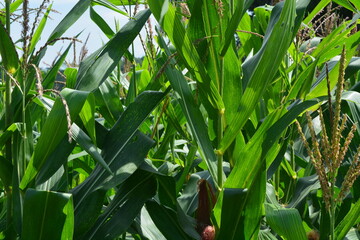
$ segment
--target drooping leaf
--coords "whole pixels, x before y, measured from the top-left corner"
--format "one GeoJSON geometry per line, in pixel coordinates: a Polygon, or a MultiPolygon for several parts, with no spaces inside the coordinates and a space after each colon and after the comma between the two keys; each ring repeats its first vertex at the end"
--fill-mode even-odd
{"type": "Polygon", "coordinates": [[[115,33],[113,31],[105,21],[93,8],[94,7],[90,7],[90,16],[93,21],[102,31],[109,39],[113,37],[115,33]]]}
{"type": "Polygon", "coordinates": [[[73,124],[71,128],[72,135],[74,139],[79,145],[81,147],[98,163],[111,174],[112,174],[111,170],[98,151],[96,146],[94,143],[86,133],[75,124],[73,124]]]}
{"type": "MultiPolygon", "coordinates": [[[[36,147],[21,183],[20,187],[24,189],[36,175],[43,165],[48,157],[60,142],[67,133],[68,124],[66,111],[61,99],[57,98],[47,119],[42,130],[42,133],[37,143],[36,147]]],[[[74,121],[77,117],[85,102],[88,96],[89,92],[78,91],[69,89],[64,89],[61,93],[65,100],[69,108],[71,120],[74,121]]]]}
{"type": "MultiPolygon", "coordinates": [[[[121,10],[115,5],[110,1],[106,0],[91,0],[92,4],[95,5],[100,5],[116,12],[121,14],[125,16],[127,16],[129,15],[125,12],[121,10]]],[[[126,4],[123,1],[122,5],[126,4]]]]}

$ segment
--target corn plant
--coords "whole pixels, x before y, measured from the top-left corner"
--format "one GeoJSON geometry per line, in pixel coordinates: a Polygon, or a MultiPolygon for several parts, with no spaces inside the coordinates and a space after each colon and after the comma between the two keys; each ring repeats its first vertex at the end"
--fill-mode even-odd
{"type": "Polygon", "coordinates": [[[37,45],[52,8],[51,2],[44,0],[33,18],[26,0],[6,1],[0,19],[1,87],[2,105],[0,118],[0,200],[0,238],[9,239],[274,239],[357,239],[360,209],[358,175],[359,108],[360,104],[358,50],[360,34],[357,30],[360,7],[357,1],[335,1],[340,7],[334,7],[329,0],[322,0],[310,8],[310,0],[288,0],[271,5],[253,7],[253,0],[195,0],[181,1],[159,0],[80,0],[53,31],[44,46],[37,45]],[[66,36],[66,30],[88,11],[91,19],[109,39],[102,47],[87,57],[81,56],[78,64],[61,69],[68,53],[79,37],[66,36]],[[40,69],[39,64],[48,47],[59,40],[70,41],[63,53],[47,71],[40,69]],[[130,17],[127,23],[108,23],[97,11],[97,6],[130,17]],[[23,28],[21,41],[11,39],[11,21],[19,8],[23,28]],[[334,17],[341,6],[354,13],[353,19],[338,19],[334,17]],[[142,47],[145,55],[140,63],[135,56],[135,47],[142,47]],[[63,86],[54,86],[59,70],[64,79],[63,86]],[[301,125],[304,112],[308,112],[307,124],[301,125]],[[138,35],[142,46],[134,46],[134,40],[138,35]],[[143,27],[146,35],[139,35],[143,27]]]}

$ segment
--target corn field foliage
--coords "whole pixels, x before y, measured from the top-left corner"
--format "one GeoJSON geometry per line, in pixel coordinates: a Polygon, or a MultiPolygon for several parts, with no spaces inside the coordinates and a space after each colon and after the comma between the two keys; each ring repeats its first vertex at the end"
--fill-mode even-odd
{"type": "Polygon", "coordinates": [[[98,239],[175,240],[198,239],[218,240],[285,239],[294,240],[317,239],[325,240],[360,239],[360,74],[360,2],[356,0],[287,0],[254,7],[253,0],[80,0],[53,30],[43,46],[38,40],[45,38],[43,31],[53,13],[52,2],[44,0],[36,9],[30,8],[28,0],[5,0],[0,2],[0,214],[0,239],[46,240],[53,239],[98,239]],[[78,36],[67,36],[66,31],[83,15],[89,16],[108,38],[101,48],[87,55],[86,42],[79,43],[78,36]],[[60,41],[64,47],[49,68],[39,67],[49,47],[60,41]],[[97,12],[100,7],[127,16],[127,22],[108,22],[97,12]],[[20,22],[22,30],[20,39],[13,39],[14,22],[20,22]],[[134,48],[142,48],[144,57],[140,62],[135,56],[134,48]],[[71,61],[67,55],[82,47],[82,52],[71,61]],[[138,35],[142,45],[133,45],[138,35]],[[139,34],[144,27],[146,34],[139,34]]]}

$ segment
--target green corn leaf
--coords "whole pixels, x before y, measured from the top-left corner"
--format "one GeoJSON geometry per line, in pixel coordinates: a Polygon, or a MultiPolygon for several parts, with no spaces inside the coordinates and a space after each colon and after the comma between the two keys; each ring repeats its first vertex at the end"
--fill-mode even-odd
{"type": "Polygon", "coordinates": [[[89,7],[91,3],[91,0],[81,0],[76,3],[76,4],[70,11],[63,19],[55,28],[48,39],[48,42],[60,37],[80,18],[89,7]]]}
{"type": "Polygon", "coordinates": [[[121,6],[126,5],[124,6],[128,5],[143,4],[147,2],[143,0],[109,0],[107,1],[115,5],[119,6],[119,5],[121,6]]]}
{"type": "Polygon", "coordinates": [[[25,194],[24,203],[23,224],[22,239],[33,240],[39,240],[58,239],[65,240],[73,238],[74,219],[73,210],[72,198],[71,194],[44,191],[40,191],[32,189],[28,189],[25,194]]]}
{"type": "MultiPolygon", "coordinates": [[[[314,100],[309,100],[294,106],[287,112],[285,112],[285,106],[282,107],[270,114],[265,120],[253,136],[248,142],[239,155],[243,160],[236,161],[235,165],[226,182],[224,187],[237,188],[249,188],[253,183],[253,176],[255,176],[261,168],[262,160],[263,162],[268,152],[278,140],[284,131],[296,118],[300,114],[307,109],[321,102],[322,99],[312,99],[314,100]]],[[[270,166],[271,162],[267,162],[265,166],[270,166]]]]}
{"type": "Polygon", "coordinates": [[[0,52],[2,60],[2,63],[6,71],[7,71],[12,74],[14,74],[18,67],[19,63],[17,51],[16,52],[15,46],[5,28],[0,21],[0,52]]]}
{"type": "MultiPolygon", "coordinates": [[[[345,45],[346,49],[346,58],[345,67],[348,65],[357,48],[357,44],[359,44],[360,42],[360,32],[357,32],[346,39],[342,38],[340,39],[338,38],[336,42],[333,42],[339,46],[345,45]]],[[[311,90],[307,96],[305,97],[309,99],[310,99],[321,96],[327,95],[327,89],[326,84],[327,86],[326,79],[325,81],[326,77],[325,71],[324,74],[320,75],[316,82],[313,85],[311,90]]],[[[333,88],[336,84],[338,78],[340,62],[338,60],[338,63],[332,69],[329,73],[330,84],[330,88],[333,88]]],[[[342,47],[341,49],[340,46],[337,50],[339,55],[341,52],[342,47]]],[[[328,52],[334,54],[334,50],[328,52]]],[[[323,59],[327,61],[328,58],[323,59]]]]}
{"type": "Polygon", "coordinates": [[[146,201],[155,195],[157,184],[153,174],[139,170],[130,177],[123,184],[113,199],[95,223],[91,230],[82,239],[107,239],[112,240],[119,236],[128,229],[131,224],[140,211],[146,201]]]}
{"type": "Polygon", "coordinates": [[[116,34],[113,31],[106,22],[93,8],[94,7],[90,7],[90,16],[92,20],[102,31],[109,39],[113,37],[116,34]]]}
{"type": "MultiPolygon", "coordinates": [[[[106,195],[106,190],[100,189],[91,193],[88,198],[86,198],[82,204],[76,209],[75,214],[74,235],[74,239],[81,239],[91,228],[97,220],[102,211],[104,199],[106,195]]],[[[74,195],[74,205],[76,202],[76,195],[74,195]]]]}
{"type": "Polygon", "coordinates": [[[273,230],[286,240],[305,240],[307,239],[305,230],[302,224],[301,217],[297,209],[293,208],[278,208],[270,204],[265,203],[266,211],[266,220],[273,230]]]}
{"type": "Polygon", "coordinates": [[[0,138],[0,146],[4,146],[5,144],[15,131],[21,131],[22,128],[20,123],[14,123],[10,125],[5,131],[1,133],[0,138]]]}
{"type": "Polygon", "coordinates": [[[357,9],[351,4],[349,0],[334,0],[334,2],[345,8],[350,10],[356,13],[357,11],[357,9]]]}
{"type": "Polygon", "coordinates": [[[74,139],[79,145],[81,147],[98,163],[111,174],[113,174],[109,167],[102,157],[98,151],[96,145],[95,147],[94,143],[86,133],[75,124],[73,124],[71,128],[72,136],[74,139]]]}
{"type": "Polygon", "coordinates": [[[195,103],[192,94],[191,90],[184,77],[181,72],[175,69],[170,66],[166,66],[165,72],[173,88],[180,96],[179,101],[181,107],[186,118],[194,138],[200,149],[200,153],[205,161],[208,167],[209,171],[215,182],[216,186],[223,185],[218,182],[217,158],[215,154],[209,137],[206,125],[199,109],[195,103]]]}
{"type": "Polygon", "coordinates": [[[166,94],[167,93],[155,92],[142,92],[136,99],[122,114],[116,123],[111,129],[104,140],[102,155],[104,159],[114,174],[112,175],[107,172],[104,168],[97,166],[91,175],[85,182],[74,189],[74,193],[78,196],[75,203],[76,209],[90,193],[98,189],[108,189],[118,185],[127,179],[131,174],[135,172],[138,167],[144,160],[147,153],[153,144],[152,140],[140,133],[137,130],[145,120],[150,112],[156,107],[166,94]]]}
{"type": "Polygon", "coordinates": [[[317,14],[323,10],[331,1],[332,0],[321,0],[316,6],[310,14],[309,12],[309,15],[305,18],[303,22],[308,25],[314,18],[317,14]]]}
{"type": "Polygon", "coordinates": [[[86,100],[81,111],[80,110],[79,117],[80,117],[85,128],[88,134],[92,141],[92,143],[96,145],[96,138],[95,119],[95,96],[91,93],[86,100]]]}
{"type": "Polygon", "coordinates": [[[36,29],[31,39],[29,50],[30,53],[32,53],[35,48],[36,45],[40,39],[47,21],[49,14],[52,8],[52,4],[50,4],[43,16],[36,29]]]}
{"type": "Polygon", "coordinates": [[[235,32],[238,27],[242,17],[245,11],[244,10],[244,4],[245,0],[237,0],[239,1],[235,1],[235,10],[231,18],[226,30],[223,43],[222,44],[220,52],[220,56],[225,56],[226,53],[230,45],[231,41],[233,41],[235,32]]]}
{"type": "Polygon", "coordinates": [[[210,78],[206,70],[204,65],[202,64],[200,56],[198,55],[195,47],[189,38],[179,18],[176,14],[176,10],[168,0],[149,0],[148,3],[153,14],[176,48],[180,56],[183,60],[183,62],[188,67],[186,68],[193,72],[199,84],[200,91],[202,91],[205,95],[211,104],[215,109],[222,110],[224,109],[224,105],[222,101],[221,97],[214,83],[210,78]]]}
{"type": "Polygon", "coordinates": [[[295,0],[285,1],[285,5],[279,4],[274,7],[263,45],[259,52],[251,59],[244,64],[247,72],[244,73],[246,79],[242,80],[248,84],[243,95],[237,112],[232,121],[228,126],[226,130],[223,138],[220,144],[219,153],[222,154],[228,148],[248,119],[265,90],[267,85],[275,74],[287,50],[292,39],[295,16],[295,0]]]}
{"type": "MultiPolygon", "coordinates": [[[[30,161],[20,186],[24,190],[29,183],[36,175],[45,162],[48,157],[60,142],[67,133],[67,127],[68,125],[67,118],[64,106],[60,98],[57,98],[47,119],[43,128],[42,133],[38,141],[33,154],[30,161]]],[[[65,99],[68,105],[72,122],[76,119],[84,104],[90,92],[85,92],[68,89],[64,89],[61,93],[65,99]]]]}
{"type": "Polygon", "coordinates": [[[92,91],[97,89],[101,83],[103,83],[105,80],[115,68],[123,55],[136,37],[137,36],[149,17],[151,13],[149,9],[140,12],[121,29],[106,45],[98,50],[89,57],[83,62],[81,63],[78,74],[77,82],[75,88],[81,90],[92,91]]]}
{"type": "Polygon", "coordinates": [[[241,69],[240,62],[234,50],[231,47],[227,52],[224,58],[224,85],[223,100],[226,108],[225,115],[226,122],[229,123],[231,122],[236,114],[238,108],[238,104],[241,100],[242,94],[242,85],[240,80],[241,78],[241,69]]]}
{"type": "Polygon", "coordinates": [[[94,5],[100,5],[116,12],[121,14],[125,16],[127,16],[129,15],[125,12],[116,7],[116,5],[112,4],[111,1],[105,0],[91,0],[93,6],[94,5]]]}
{"type": "Polygon", "coordinates": [[[357,9],[358,14],[360,10],[360,2],[359,2],[355,0],[350,0],[350,1],[357,9]]]}
{"type": "Polygon", "coordinates": [[[264,162],[258,173],[254,178],[255,183],[248,191],[248,196],[246,200],[246,203],[244,208],[243,215],[245,215],[244,222],[244,233],[245,239],[257,239],[259,233],[261,220],[264,214],[264,206],[266,191],[266,175],[265,164],[264,162]]]}
{"type": "Polygon", "coordinates": [[[69,88],[74,89],[74,88],[76,81],[76,77],[78,72],[77,68],[71,68],[69,67],[64,70],[64,74],[66,77],[66,87],[69,88]]]}
{"type": "Polygon", "coordinates": [[[63,65],[69,51],[72,45],[73,44],[69,44],[69,45],[62,55],[59,58],[51,68],[47,74],[46,75],[42,83],[43,88],[45,89],[49,89],[53,88],[54,84],[54,82],[57,76],[60,69],[63,65]]]}
{"type": "Polygon", "coordinates": [[[316,175],[311,175],[313,176],[302,177],[304,178],[299,178],[295,188],[295,190],[293,194],[292,200],[288,205],[288,207],[294,208],[299,206],[302,201],[308,196],[311,191],[315,190],[320,188],[320,184],[318,179],[316,175]]]}
{"type": "Polygon", "coordinates": [[[135,219],[134,224],[136,224],[141,231],[144,236],[149,239],[166,240],[166,239],[163,235],[155,225],[150,216],[148,212],[145,207],[143,207],[139,216],[135,219]]]}
{"type": "Polygon", "coordinates": [[[35,186],[39,186],[47,181],[52,181],[53,175],[57,175],[56,174],[59,170],[67,161],[69,156],[73,150],[76,144],[75,142],[69,143],[68,138],[68,136],[64,136],[63,138],[53,151],[46,159],[44,163],[40,169],[36,177],[36,179],[35,186]]]}
{"type": "Polygon", "coordinates": [[[231,240],[236,239],[245,239],[244,231],[245,232],[243,221],[242,211],[245,204],[247,195],[248,193],[247,189],[238,189],[224,188],[224,192],[222,195],[222,203],[221,218],[220,231],[218,239],[227,239],[231,240]]]}
{"type": "MultiPolygon", "coordinates": [[[[23,0],[17,0],[13,1],[10,5],[10,13],[12,13],[16,11],[19,7],[22,4],[23,0]]],[[[6,24],[6,17],[2,15],[0,17],[1,24],[2,22],[5,26],[6,24]]],[[[6,9],[4,8],[0,10],[5,13],[6,11],[6,9]]]]}
{"type": "Polygon", "coordinates": [[[99,109],[99,112],[111,126],[115,124],[115,123],[118,119],[123,111],[124,111],[120,99],[119,92],[117,91],[115,86],[112,81],[108,78],[109,79],[106,79],[94,93],[96,104],[96,105],[99,109]]]}
{"type": "MultiPolygon", "coordinates": [[[[137,131],[129,141],[125,145],[121,147],[119,153],[117,153],[118,149],[115,149],[111,152],[107,151],[103,153],[103,157],[106,162],[113,173],[112,175],[101,166],[97,165],[88,178],[81,184],[74,188],[72,192],[74,196],[75,210],[76,214],[79,214],[79,209],[83,208],[92,193],[100,189],[105,191],[117,186],[122,183],[132,175],[144,161],[146,155],[154,143],[151,139],[137,131]]],[[[109,142],[106,142],[107,145],[113,145],[109,142]]],[[[116,133],[110,131],[109,134],[116,133]]]]}
{"type": "Polygon", "coordinates": [[[160,204],[154,201],[148,201],[146,204],[146,208],[150,215],[152,220],[160,231],[164,235],[166,239],[173,240],[182,240],[193,239],[185,233],[182,227],[177,215],[175,211],[160,204]]]}

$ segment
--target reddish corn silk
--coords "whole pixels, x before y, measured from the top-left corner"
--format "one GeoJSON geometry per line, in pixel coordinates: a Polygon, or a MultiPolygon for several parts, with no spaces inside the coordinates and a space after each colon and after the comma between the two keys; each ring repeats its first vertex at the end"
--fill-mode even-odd
{"type": "Polygon", "coordinates": [[[215,238],[215,228],[212,226],[207,226],[203,231],[201,235],[201,239],[204,240],[214,240],[215,238]]]}

